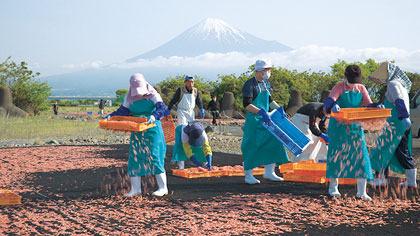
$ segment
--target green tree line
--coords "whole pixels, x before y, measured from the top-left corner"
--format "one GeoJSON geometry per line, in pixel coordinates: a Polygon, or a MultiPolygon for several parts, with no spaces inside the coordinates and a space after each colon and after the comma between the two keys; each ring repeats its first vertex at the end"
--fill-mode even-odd
{"type": "MultiPolygon", "coordinates": [[[[355,64],[361,67],[364,83],[373,101],[376,102],[383,101],[386,90],[385,86],[376,84],[367,77],[378,68],[380,63],[372,59],[369,59],[364,62],[348,62],[343,60],[339,60],[329,68],[332,70],[328,73],[321,71],[314,71],[310,70],[300,71],[287,69],[280,66],[272,68],[271,76],[269,80],[273,89],[272,94],[273,98],[280,105],[287,106],[290,96],[290,91],[297,90],[301,92],[304,103],[318,101],[320,101],[322,91],[331,90],[333,86],[342,81],[345,69],[348,65],[355,64]]],[[[246,72],[239,75],[234,74],[226,75],[218,75],[217,81],[208,81],[200,77],[196,76],[195,85],[202,94],[204,104],[207,104],[211,99],[210,95],[214,94],[217,95],[218,99],[222,99],[224,92],[232,92],[235,96],[235,107],[239,110],[243,111],[242,98],[242,85],[249,79],[255,76],[254,65],[251,65],[246,72]]],[[[167,105],[178,87],[184,86],[184,76],[177,76],[175,77],[169,77],[163,81],[159,82],[154,86],[160,89],[164,101],[167,105]]],[[[414,93],[420,88],[420,74],[416,73],[406,72],[407,75],[411,80],[413,84],[411,92],[414,93]]]]}

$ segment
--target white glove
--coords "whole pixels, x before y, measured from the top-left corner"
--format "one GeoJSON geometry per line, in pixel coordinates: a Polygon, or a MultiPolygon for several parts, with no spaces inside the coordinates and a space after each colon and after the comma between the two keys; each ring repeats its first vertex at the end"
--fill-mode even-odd
{"type": "Polygon", "coordinates": [[[148,118],[147,123],[149,124],[153,123],[157,120],[156,119],[154,115],[152,115],[148,118]]]}

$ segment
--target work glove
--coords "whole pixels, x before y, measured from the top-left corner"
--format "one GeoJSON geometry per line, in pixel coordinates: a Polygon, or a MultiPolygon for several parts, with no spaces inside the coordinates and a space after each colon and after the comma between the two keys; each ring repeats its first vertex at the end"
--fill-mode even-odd
{"type": "Polygon", "coordinates": [[[264,121],[267,125],[271,125],[272,123],[271,119],[267,113],[262,107],[257,114],[262,116],[263,120],[263,123],[264,121]]]}
{"type": "Polygon", "coordinates": [[[320,138],[323,139],[326,144],[330,143],[329,142],[328,138],[328,134],[324,133],[321,133],[320,138]]]}
{"type": "Polygon", "coordinates": [[[198,167],[202,167],[202,164],[198,161],[194,155],[190,157],[190,160],[198,167]]]}
{"type": "Polygon", "coordinates": [[[282,114],[283,117],[287,117],[287,114],[284,110],[283,106],[279,106],[277,109],[278,113],[279,111],[281,115],[282,114]]]}
{"type": "Polygon", "coordinates": [[[164,117],[167,117],[170,113],[171,110],[167,109],[164,114],[164,117]]]}
{"type": "Polygon", "coordinates": [[[205,117],[205,110],[204,109],[200,109],[201,118],[204,119],[205,117]]]}
{"type": "Polygon", "coordinates": [[[372,103],[370,104],[366,107],[371,107],[376,108],[383,109],[386,107],[382,104],[378,103],[372,103]]]}
{"type": "Polygon", "coordinates": [[[376,107],[381,109],[385,109],[385,106],[382,104],[377,105],[376,107]]]}
{"type": "Polygon", "coordinates": [[[152,115],[148,118],[147,123],[149,124],[153,123],[157,120],[156,119],[154,115],[152,115]]]}
{"type": "Polygon", "coordinates": [[[339,112],[340,110],[340,106],[337,104],[335,104],[331,109],[332,112],[335,113],[339,112]]]}
{"type": "Polygon", "coordinates": [[[403,124],[406,130],[408,130],[411,126],[412,124],[410,118],[406,118],[402,119],[403,124]]]}
{"type": "Polygon", "coordinates": [[[208,155],[206,156],[207,162],[207,164],[203,167],[205,168],[209,168],[210,172],[212,169],[212,155],[208,155]]]}

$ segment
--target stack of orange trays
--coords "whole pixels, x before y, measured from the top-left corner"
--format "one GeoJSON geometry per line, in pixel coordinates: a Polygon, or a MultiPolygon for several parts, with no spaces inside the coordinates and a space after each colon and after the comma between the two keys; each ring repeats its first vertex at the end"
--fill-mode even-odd
{"type": "MultiPolygon", "coordinates": [[[[222,167],[213,167],[213,171],[208,171],[207,169],[201,168],[196,168],[176,169],[172,169],[172,173],[173,175],[185,178],[197,178],[212,177],[233,176],[244,176],[244,172],[243,169],[235,168],[231,166],[226,166],[222,167]]],[[[253,174],[256,175],[263,175],[264,173],[264,168],[263,168],[257,167],[259,168],[255,168],[253,174]]]]}
{"type": "Polygon", "coordinates": [[[8,190],[1,190],[0,188],[0,205],[20,205],[21,203],[21,197],[18,195],[8,190]]]}
{"type": "Polygon", "coordinates": [[[170,115],[167,116],[169,117],[165,117],[160,120],[162,125],[163,130],[165,139],[165,142],[168,143],[175,141],[175,127],[176,129],[172,116],[170,115]]]}
{"type": "Polygon", "coordinates": [[[99,122],[99,128],[104,129],[117,131],[132,132],[139,132],[144,131],[155,126],[155,123],[149,124],[147,122],[147,118],[138,117],[124,116],[113,116],[109,118],[111,119],[110,120],[104,119],[100,121],[99,122]]]}
{"type": "MultiPolygon", "coordinates": [[[[298,182],[321,183],[328,183],[329,179],[326,176],[326,163],[317,163],[313,160],[304,161],[288,163],[279,166],[280,173],[283,173],[284,180],[289,181],[298,182]]],[[[347,179],[339,178],[339,184],[350,185],[356,184],[356,179],[347,179]]]]}

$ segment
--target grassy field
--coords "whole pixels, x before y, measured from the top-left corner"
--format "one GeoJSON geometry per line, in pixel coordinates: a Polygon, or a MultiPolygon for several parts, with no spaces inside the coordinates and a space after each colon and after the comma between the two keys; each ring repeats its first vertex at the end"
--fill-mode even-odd
{"type": "MultiPolygon", "coordinates": [[[[81,116],[74,120],[64,118],[66,112],[76,112],[98,111],[98,107],[60,107],[58,116],[54,116],[52,111],[47,111],[38,116],[33,116],[26,118],[0,118],[0,140],[34,140],[57,139],[72,139],[92,137],[93,138],[107,138],[113,136],[112,132],[104,130],[98,128],[98,122],[101,117],[97,115],[95,116],[81,116]]],[[[106,107],[105,112],[110,112],[116,110],[118,107],[106,107]]]]}

